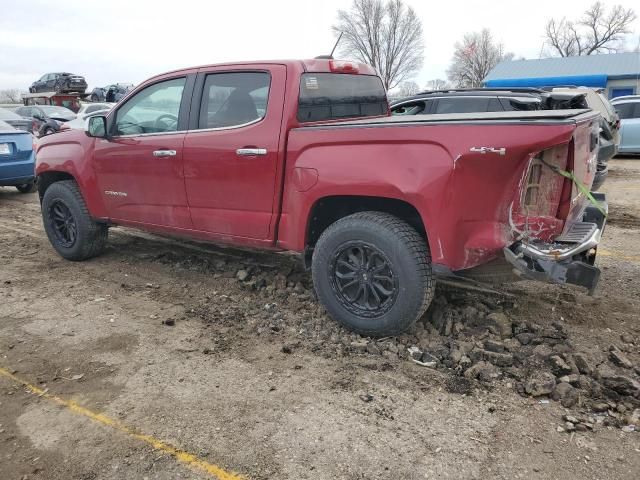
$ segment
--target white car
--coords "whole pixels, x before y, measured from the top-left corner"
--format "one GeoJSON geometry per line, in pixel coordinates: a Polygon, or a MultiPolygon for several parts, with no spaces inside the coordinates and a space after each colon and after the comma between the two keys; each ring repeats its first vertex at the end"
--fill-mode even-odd
{"type": "Polygon", "coordinates": [[[101,103],[82,103],[80,108],[77,114],[78,117],[82,117],[88,114],[96,112],[100,110],[108,110],[112,108],[116,103],[107,103],[103,102],[101,103]]]}
{"type": "MultiPolygon", "coordinates": [[[[82,114],[82,108],[78,113],[76,119],[60,124],[60,131],[63,131],[71,129],[84,129],[87,121],[91,117],[97,115],[106,115],[110,111],[112,104],[99,104],[103,107],[100,109],[92,109],[92,111],[88,113],[82,114]],[[110,108],[104,108],[104,105],[108,105],[110,108]]],[[[89,106],[93,106],[90,103],[89,106]]]]}

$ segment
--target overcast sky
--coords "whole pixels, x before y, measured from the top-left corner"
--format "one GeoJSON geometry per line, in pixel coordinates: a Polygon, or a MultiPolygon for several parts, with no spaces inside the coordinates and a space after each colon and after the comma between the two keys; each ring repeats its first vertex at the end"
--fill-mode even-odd
{"type": "MultiPolygon", "coordinates": [[[[151,0],[0,0],[0,88],[27,88],[36,79],[47,72],[68,71],[85,76],[90,87],[117,82],[139,82],[154,74],[182,67],[236,60],[306,58],[328,53],[335,40],[330,28],[335,21],[337,9],[349,7],[350,0],[173,0],[169,1],[151,0]]],[[[466,32],[489,28],[508,51],[527,58],[538,58],[542,49],[544,24],[551,15],[555,17],[579,15],[591,2],[583,0],[537,0],[533,2],[497,0],[441,2],[406,0],[418,13],[423,22],[425,47],[425,65],[415,79],[422,87],[430,79],[443,77],[452,55],[454,44],[466,32]]],[[[637,19],[634,25],[635,35],[630,41],[635,47],[639,40],[640,26],[637,19]]],[[[639,8],[638,0],[606,2],[639,8]]]]}

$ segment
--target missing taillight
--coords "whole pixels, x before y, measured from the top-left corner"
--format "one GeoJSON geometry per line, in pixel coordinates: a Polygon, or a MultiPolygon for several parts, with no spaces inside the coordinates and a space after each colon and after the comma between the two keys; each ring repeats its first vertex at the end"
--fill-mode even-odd
{"type": "Polygon", "coordinates": [[[555,216],[562,191],[563,178],[555,172],[550,167],[562,169],[566,167],[568,152],[568,145],[561,145],[540,152],[531,158],[521,201],[522,213],[527,215],[546,216],[555,216]]]}
{"type": "Polygon", "coordinates": [[[532,207],[538,204],[540,191],[540,181],[542,177],[542,170],[543,166],[538,158],[534,158],[529,175],[527,187],[525,192],[524,205],[527,207],[532,207]]]}
{"type": "Polygon", "coordinates": [[[522,184],[520,197],[512,218],[512,224],[518,232],[527,237],[544,239],[551,238],[558,233],[562,228],[563,221],[556,217],[563,189],[564,177],[558,174],[556,169],[566,169],[569,152],[569,144],[563,144],[547,149],[531,156],[522,184]]]}

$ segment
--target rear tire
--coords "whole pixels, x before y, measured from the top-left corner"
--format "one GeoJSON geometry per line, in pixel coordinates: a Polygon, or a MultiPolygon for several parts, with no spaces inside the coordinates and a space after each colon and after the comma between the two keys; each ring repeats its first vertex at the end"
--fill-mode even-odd
{"type": "Polygon", "coordinates": [[[315,247],[312,260],[312,272],[314,285],[319,298],[332,318],[348,329],[363,335],[378,336],[388,336],[401,334],[414,324],[424,313],[432,300],[435,287],[431,265],[431,257],[425,240],[406,222],[390,214],[378,212],[359,212],[343,218],[330,225],[322,234],[315,247]]]}
{"type": "Polygon", "coordinates": [[[16,188],[20,193],[25,193],[25,194],[29,193],[33,193],[37,190],[37,186],[35,182],[31,183],[21,185],[17,185],[16,188]]]}
{"type": "Polygon", "coordinates": [[[52,184],[45,192],[42,202],[42,212],[44,227],[50,242],[54,248],[63,258],[74,261],[82,261],[99,255],[104,249],[108,234],[108,229],[106,225],[95,222],[91,217],[76,182],[72,180],[66,180],[52,184]]]}

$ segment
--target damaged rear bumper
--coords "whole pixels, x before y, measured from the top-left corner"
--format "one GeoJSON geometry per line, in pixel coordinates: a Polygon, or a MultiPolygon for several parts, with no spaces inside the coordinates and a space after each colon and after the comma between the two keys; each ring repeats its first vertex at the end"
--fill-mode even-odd
{"type": "Polygon", "coordinates": [[[594,265],[598,243],[604,230],[608,208],[604,194],[598,193],[591,193],[603,208],[605,215],[596,206],[589,206],[585,211],[582,221],[574,224],[569,231],[557,238],[553,242],[531,241],[527,242],[519,241],[504,249],[505,259],[514,267],[516,274],[525,278],[559,284],[566,283],[582,286],[587,288],[591,295],[595,291],[600,275],[600,270],[594,265]]]}

